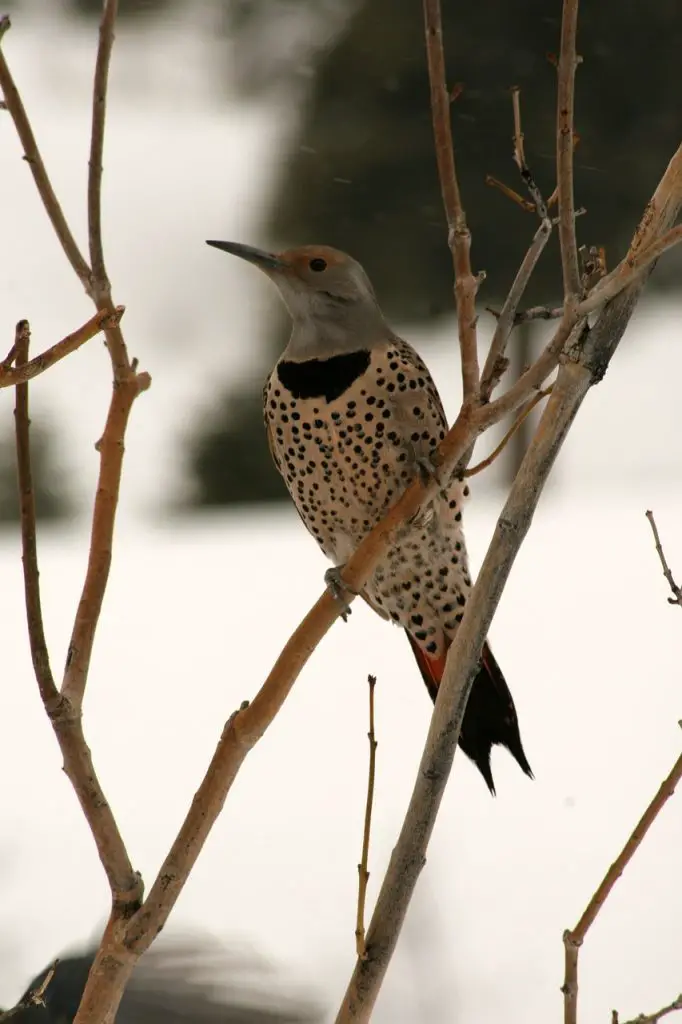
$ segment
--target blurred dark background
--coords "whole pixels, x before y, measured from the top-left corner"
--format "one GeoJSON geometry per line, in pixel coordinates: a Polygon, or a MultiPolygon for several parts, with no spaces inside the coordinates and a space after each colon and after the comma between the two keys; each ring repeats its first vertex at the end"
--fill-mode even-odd
{"type": "MultiPolygon", "coordinates": [[[[196,0],[121,0],[120,16],[128,31],[146,33],[152,47],[156,30],[196,11],[196,30],[218,37],[214,92],[230,104],[287,96],[291,117],[273,184],[263,203],[257,237],[245,240],[275,248],[311,242],[331,244],[354,253],[366,267],[389,317],[401,332],[429,328],[453,314],[452,277],[433,150],[420,0],[397,4],[386,0],[196,0]]],[[[462,83],[463,91],[451,108],[460,179],[473,239],[474,269],[488,273],[480,304],[499,303],[535,230],[534,219],[484,183],[489,172],[521,191],[511,156],[511,85],[520,85],[527,160],[546,195],[554,188],[554,134],[556,71],[550,58],[558,46],[562,0],[487,0],[465,5],[443,0],[449,84],[462,83]]],[[[682,122],[677,86],[682,29],[678,0],[662,0],[643,11],[637,0],[607,0],[581,6],[577,103],[576,200],[588,213],[577,222],[580,244],[605,246],[609,267],[621,257],[644,205],[679,140],[682,122]]],[[[260,391],[251,378],[230,384],[180,436],[182,470],[188,482],[185,508],[282,501],[285,489],[271,466],[262,431],[260,391]]],[[[42,514],[55,517],[69,512],[68,476],[53,472],[50,446],[42,437],[40,474],[42,514]]],[[[556,302],[559,296],[559,260],[554,238],[527,295],[528,304],[556,302]]],[[[257,359],[264,378],[286,340],[286,319],[273,307],[257,359]]],[[[62,0],[63,17],[96,26],[100,0],[62,0]]],[[[12,518],[15,499],[6,496],[12,455],[0,455],[0,520],[12,518]]],[[[518,372],[534,352],[532,328],[517,332],[511,372],[518,372]]],[[[680,261],[673,255],[654,276],[653,288],[673,289],[680,261]]],[[[520,457],[519,445],[508,456],[513,464],[520,457]]],[[[24,4],[16,0],[11,9],[18,14],[24,4]]]]}

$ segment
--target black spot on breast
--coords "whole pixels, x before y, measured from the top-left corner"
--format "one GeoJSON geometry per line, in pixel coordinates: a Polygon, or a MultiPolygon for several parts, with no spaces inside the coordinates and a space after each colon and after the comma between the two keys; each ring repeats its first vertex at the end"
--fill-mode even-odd
{"type": "Polygon", "coordinates": [[[304,399],[323,397],[330,402],[340,397],[368,369],[371,356],[367,349],[324,359],[314,359],[298,362],[283,360],[278,364],[277,371],[279,380],[295,399],[304,399]]]}

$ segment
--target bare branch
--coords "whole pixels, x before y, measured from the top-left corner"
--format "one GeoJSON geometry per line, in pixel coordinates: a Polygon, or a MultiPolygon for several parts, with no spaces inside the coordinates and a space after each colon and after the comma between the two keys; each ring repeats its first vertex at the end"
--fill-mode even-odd
{"type": "Polygon", "coordinates": [[[504,182],[490,174],[486,174],[485,181],[487,185],[496,189],[527,213],[534,213],[536,208],[533,203],[526,199],[504,182]]]}
{"type": "Polygon", "coordinates": [[[682,589],[676,583],[671,570],[667,562],[662,546],[654,516],[653,511],[646,511],[646,517],[650,524],[653,533],[656,550],[660,560],[664,575],[668,583],[673,594],[673,598],[668,598],[668,602],[671,604],[682,606],[682,589]]]}
{"type": "Polygon", "coordinates": [[[575,73],[578,62],[576,51],[578,0],[564,0],[563,7],[560,52],[558,66],[557,131],[557,182],[559,213],[559,231],[565,304],[579,300],[581,293],[581,284],[576,241],[573,177],[574,133],[574,97],[575,73]]]}
{"type": "Polygon", "coordinates": [[[81,327],[27,363],[18,364],[13,369],[11,365],[15,352],[14,347],[0,366],[0,388],[12,386],[26,382],[38,376],[62,359],[79,348],[86,342],[98,334],[106,327],[113,326],[119,322],[125,310],[124,306],[118,306],[114,312],[105,311],[97,313],[81,327]]]}
{"type": "MultiPolygon", "coordinates": [[[[527,322],[537,320],[542,320],[547,321],[561,318],[563,314],[563,307],[535,306],[516,313],[514,317],[514,326],[527,322]]],[[[502,315],[502,310],[498,310],[493,307],[487,306],[486,309],[489,312],[497,319],[502,315]]]]}
{"type": "Polygon", "coordinates": [[[439,176],[448,231],[448,243],[452,254],[455,276],[455,293],[458,319],[463,393],[463,401],[470,404],[477,398],[479,384],[479,373],[475,303],[479,280],[472,273],[470,258],[471,238],[462,204],[455,164],[450,117],[450,99],[447,87],[440,0],[424,0],[424,15],[434,137],[439,176]]]}
{"type": "Polygon", "coordinates": [[[665,233],[643,249],[628,254],[615,270],[601,279],[589,294],[577,307],[577,313],[582,316],[592,312],[614,297],[631,284],[662,255],[671,248],[682,242],[682,225],[678,225],[665,233]]]}
{"type": "MultiPolygon", "coordinates": [[[[24,150],[24,157],[30,168],[42,202],[62,247],[73,269],[89,295],[91,294],[91,272],[71,232],[48,176],[22,101],[6,61],[3,51],[0,47],[0,87],[3,93],[6,107],[13,121],[24,150]]],[[[0,39],[10,26],[9,18],[5,16],[2,20],[0,39]]]]}
{"type": "Polygon", "coordinates": [[[682,755],[680,755],[668,776],[662,783],[616,859],[610,867],[589,902],[576,926],[564,932],[565,962],[565,975],[562,990],[564,994],[564,1024],[577,1024],[578,960],[579,950],[587,934],[615,885],[644,839],[662,809],[673,794],[678,783],[682,777],[682,755]]]}
{"type": "Polygon", "coordinates": [[[613,1011],[613,1024],[657,1024],[664,1017],[674,1012],[682,1009],[682,994],[680,994],[670,1003],[655,1012],[648,1014],[641,1014],[634,1018],[626,1022],[619,1022],[617,1011],[613,1011]]]}
{"type": "Polygon", "coordinates": [[[482,374],[481,385],[481,400],[487,402],[506,368],[504,361],[504,354],[513,328],[517,322],[517,309],[540,257],[549,239],[552,228],[550,220],[545,217],[540,225],[518,271],[499,315],[482,374]]]}
{"type": "Polygon", "coordinates": [[[55,959],[49,968],[41,982],[33,987],[15,1006],[4,1012],[0,1012],[0,1024],[5,1024],[14,1017],[35,1006],[45,1007],[44,995],[54,976],[56,969],[59,964],[59,959],[55,959]]]}
{"type": "Polygon", "coordinates": [[[361,960],[367,957],[365,930],[365,910],[367,887],[370,875],[368,868],[368,860],[374,792],[377,742],[375,737],[374,718],[374,694],[377,678],[369,674],[368,678],[369,690],[369,730],[368,735],[370,751],[367,794],[364,823],[361,862],[358,866],[359,879],[355,937],[357,955],[361,960]]]}
{"type": "Polygon", "coordinates": [[[103,9],[99,32],[99,45],[97,54],[93,93],[91,140],[88,183],[88,220],[90,257],[95,295],[100,298],[109,296],[110,288],[104,259],[101,222],[101,185],[103,168],[102,164],[105,130],[106,106],[109,67],[114,39],[114,32],[119,0],[104,0],[103,9]]]}
{"type": "MultiPolygon", "coordinates": [[[[80,712],[74,708],[67,696],[59,693],[51,670],[42,617],[36,537],[36,522],[30,457],[28,383],[19,383],[16,388],[16,440],[21,519],[22,550],[25,596],[31,653],[40,695],[57,737],[64,760],[64,770],[71,781],[91,830],[115,900],[120,903],[131,902],[137,905],[141,896],[139,876],[133,871],[117,826],[96,775],[83,733],[80,712]]],[[[15,348],[18,368],[26,364],[30,331],[28,321],[20,321],[16,331],[15,348]]]]}
{"type": "Polygon", "coordinates": [[[524,144],[524,135],[522,129],[520,103],[520,91],[519,87],[513,87],[512,92],[513,115],[514,121],[514,159],[520,174],[533,201],[533,206],[542,222],[548,219],[548,211],[547,206],[526,162],[524,144]]]}
{"type": "MultiPolygon", "coordinates": [[[[358,960],[336,1020],[337,1024],[368,1022],[421,869],[455,753],[468,696],[491,621],[515,559],[532,520],[541,493],[559,451],[583,401],[592,386],[600,380],[621,339],[645,281],[643,277],[605,307],[590,333],[576,347],[575,360],[563,362],[537,429],[524,458],[501,515],[475,586],[465,606],[464,616],[448,655],[411,801],[383,883],[367,935],[367,960],[358,960]]],[[[635,237],[655,238],[675,220],[682,204],[682,146],[670,162],[635,237]]]]}
{"type": "MultiPolygon", "coordinates": [[[[59,693],[52,673],[44,629],[40,589],[36,533],[36,513],[32,477],[29,430],[30,426],[28,384],[22,383],[16,387],[15,426],[22,548],[22,559],[27,620],[31,653],[35,674],[42,700],[48,714],[55,711],[59,703],[59,693]]],[[[29,321],[21,320],[16,327],[14,348],[17,367],[21,369],[27,364],[30,338],[29,321]]]]}
{"type": "Polygon", "coordinates": [[[462,476],[468,478],[477,475],[489,467],[498,457],[527,417],[537,405],[552,392],[552,385],[540,392],[520,409],[512,425],[490,455],[473,467],[464,470],[462,476]]]}
{"type": "Polygon", "coordinates": [[[100,453],[100,469],[93,515],[87,572],[69,646],[62,689],[63,696],[77,709],[81,707],[86,684],[93,644],[109,574],[112,554],[114,526],[119,493],[124,451],[124,437],[133,402],[140,392],[150,385],[148,374],[137,374],[119,383],[114,387],[104,432],[96,447],[100,453]]]}

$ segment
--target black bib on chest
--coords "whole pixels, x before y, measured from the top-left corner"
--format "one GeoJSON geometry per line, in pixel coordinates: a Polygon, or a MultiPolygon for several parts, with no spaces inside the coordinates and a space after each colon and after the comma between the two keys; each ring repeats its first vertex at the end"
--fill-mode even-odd
{"type": "Polygon", "coordinates": [[[278,365],[277,371],[280,382],[291,394],[294,399],[324,398],[328,403],[340,397],[369,367],[371,357],[369,350],[360,350],[355,352],[331,357],[327,359],[313,359],[300,362],[290,361],[281,361],[278,365]]]}

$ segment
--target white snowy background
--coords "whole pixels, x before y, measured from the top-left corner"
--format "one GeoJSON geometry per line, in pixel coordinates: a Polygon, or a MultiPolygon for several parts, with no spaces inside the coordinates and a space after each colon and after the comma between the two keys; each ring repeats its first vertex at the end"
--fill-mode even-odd
{"type": "MultiPolygon", "coordinates": [[[[215,397],[218,382],[250,374],[271,295],[258,275],[204,246],[206,236],[258,242],[260,201],[276,175],[279,146],[291,115],[285,108],[228,102],[209,47],[176,22],[141,37],[119,31],[113,68],[106,156],[105,220],[109,268],[131,349],[154,379],[132,414],[113,569],[95,649],[85,710],[88,740],[135,865],[151,883],[209,760],[227,715],[255,692],[285,640],[320,592],[325,563],[293,512],[208,515],[177,523],[160,509],[181,487],[181,435],[215,397]]],[[[682,455],[679,389],[682,355],[678,306],[642,306],[604,382],[587,400],[513,571],[491,635],[514,694],[536,782],[529,783],[503,751],[493,755],[499,797],[492,801],[474,768],[458,755],[415,902],[375,1017],[381,1021],[543,1022],[561,1017],[562,930],[572,924],[680,750],[682,615],[670,606],[644,512],[654,508],[671,564],[682,577],[682,455]]],[[[206,930],[232,948],[253,950],[271,960],[287,983],[306,986],[334,1013],[353,964],[355,898],[367,769],[367,672],[377,674],[378,771],[371,853],[370,905],[377,890],[408,801],[431,710],[403,636],[357,604],[349,624],[337,624],[314,655],[273,727],[249,756],[169,925],[169,931],[206,930]]],[[[107,912],[107,890],[93,845],[67,780],[32,676],[23,610],[18,536],[1,534],[2,712],[0,724],[0,1005],[11,1005],[31,976],[57,954],[93,939],[107,912]]],[[[682,803],[673,797],[593,928],[581,956],[581,1019],[605,1021],[612,1006],[629,1016],[665,1003],[682,988],[679,950],[682,942],[682,803]]],[[[4,43],[59,194],[81,240],[84,229],[90,86],[95,33],[54,21],[38,6],[39,19],[16,23],[4,43]]],[[[36,350],[60,338],[92,314],[50,231],[8,117],[0,119],[0,196],[5,242],[0,249],[0,335],[9,349],[16,319],[30,318],[36,350]]],[[[98,339],[35,382],[33,406],[60,427],[62,461],[87,501],[96,477],[94,442],[100,434],[110,385],[106,354],[98,339]]],[[[41,532],[40,550],[45,618],[55,671],[62,666],[87,557],[87,521],[41,532]]],[[[451,412],[458,401],[457,361],[451,324],[433,338],[410,336],[425,351],[451,412]]],[[[502,499],[493,489],[475,486],[466,525],[473,564],[480,564],[502,499]]],[[[11,396],[6,392],[1,415],[11,418],[11,396]]]]}

